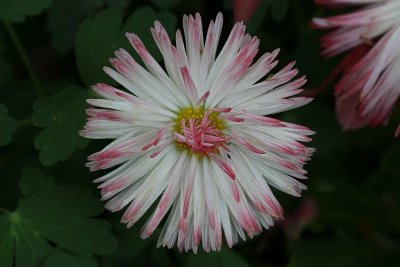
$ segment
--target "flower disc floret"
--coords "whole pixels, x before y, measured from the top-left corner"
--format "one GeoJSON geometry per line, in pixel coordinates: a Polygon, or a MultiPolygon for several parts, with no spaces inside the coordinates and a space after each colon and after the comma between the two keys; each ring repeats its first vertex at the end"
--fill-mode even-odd
{"type": "Polygon", "coordinates": [[[207,110],[202,106],[199,107],[190,107],[182,109],[174,120],[174,134],[176,141],[176,146],[178,150],[186,150],[191,154],[195,155],[199,159],[212,153],[218,153],[219,148],[224,146],[228,140],[228,138],[224,136],[223,130],[225,127],[225,121],[219,116],[219,112],[207,110]]]}

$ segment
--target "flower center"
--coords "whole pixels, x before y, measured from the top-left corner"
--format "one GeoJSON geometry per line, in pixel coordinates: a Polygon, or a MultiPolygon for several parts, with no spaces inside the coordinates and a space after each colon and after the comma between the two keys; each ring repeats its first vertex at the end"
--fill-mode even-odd
{"type": "Polygon", "coordinates": [[[178,115],[174,120],[175,124],[174,129],[175,133],[174,134],[177,150],[186,150],[193,154],[199,158],[213,154],[218,153],[221,146],[225,146],[228,139],[222,131],[225,127],[225,123],[219,116],[219,112],[207,110],[203,107],[189,107],[181,110],[178,115]]]}

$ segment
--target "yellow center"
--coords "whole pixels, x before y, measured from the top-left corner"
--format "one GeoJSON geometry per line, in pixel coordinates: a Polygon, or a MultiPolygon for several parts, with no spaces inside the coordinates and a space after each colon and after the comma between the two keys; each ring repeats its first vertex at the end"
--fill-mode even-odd
{"type": "MultiPolygon", "coordinates": [[[[173,121],[175,122],[174,131],[180,135],[184,135],[182,127],[183,120],[186,127],[190,127],[189,121],[193,118],[195,127],[197,127],[202,124],[204,118],[205,112],[208,112],[208,116],[207,120],[209,124],[208,128],[214,129],[222,133],[222,130],[225,129],[225,125],[224,120],[219,117],[219,112],[209,111],[202,106],[198,107],[190,107],[184,108],[178,113],[176,118],[173,121]]],[[[204,153],[194,152],[185,142],[181,142],[176,140],[175,142],[178,150],[182,151],[187,150],[190,154],[194,154],[197,158],[201,158],[205,155],[204,153]]]]}

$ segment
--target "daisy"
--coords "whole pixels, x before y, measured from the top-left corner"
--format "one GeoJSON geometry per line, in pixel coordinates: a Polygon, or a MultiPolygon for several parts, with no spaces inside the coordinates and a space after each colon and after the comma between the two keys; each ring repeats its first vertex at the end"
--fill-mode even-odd
{"type": "Polygon", "coordinates": [[[272,192],[271,186],[294,196],[300,196],[301,190],[307,188],[296,179],[305,179],[306,172],[302,167],[314,151],[300,143],[310,141],[309,135],[314,134],[308,128],[265,116],[295,108],[307,104],[311,100],[304,97],[292,97],[302,91],[300,87],[306,82],[304,76],[289,83],[298,73],[291,63],[279,71],[263,79],[275,66],[278,50],[265,54],[252,64],[258,50],[259,40],[246,34],[244,23],[236,23],[218,56],[217,49],[222,27],[222,14],[218,15],[209,25],[204,42],[201,16],[183,16],[183,35],[179,29],[176,33],[176,46],[172,44],[164,28],[157,20],[150,31],[164,59],[164,68],[159,65],[149,53],[137,35],[130,33],[125,34],[145,65],[141,66],[123,49],[116,50],[114,58],[110,60],[113,68],[105,67],[104,71],[128,91],[123,91],[101,83],[92,88],[102,98],[86,100],[92,107],[87,110],[89,117],[81,136],[94,139],[116,139],[101,151],[89,156],[88,168],[92,171],[119,166],[109,173],[97,179],[103,200],[109,200],[105,206],[108,210],[115,212],[127,207],[121,221],[129,227],[136,223],[147,211],[153,210],[141,231],[141,238],[148,238],[164,218],[165,221],[159,238],[158,245],[196,251],[201,243],[205,251],[220,250],[224,237],[229,248],[240,239],[251,238],[283,217],[282,209],[272,192]]]}
{"type": "MultiPolygon", "coordinates": [[[[324,18],[314,18],[313,25],[319,29],[335,29],[321,38],[321,44],[324,49],[323,54],[327,56],[334,56],[346,51],[350,51],[348,56],[340,63],[343,76],[336,86],[337,106],[337,112],[339,120],[345,129],[355,129],[366,125],[373,126],[386,125],[400,95],[400,0],[316,0],[316,3],[327,5],[335,5],[356,7],[356,10],[347,14],[324,18]]],[[[400,126],[396,132],[396,136],[400,135],[400,126]]]]}

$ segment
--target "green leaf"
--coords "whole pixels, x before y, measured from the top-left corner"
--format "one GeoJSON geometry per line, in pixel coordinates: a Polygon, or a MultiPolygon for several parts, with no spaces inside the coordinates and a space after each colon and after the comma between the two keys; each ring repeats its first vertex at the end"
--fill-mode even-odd
{"type": "Polygon", "coordinates": [[[199,250],[197,254],[190,254],[186,259],[184,266],[187,267],[202,267],[206,266],[207,267],[217,267],[218,265],[219,260],[219,256],[217,252],[206,253],[200,249],[199,250]]]}
{"type": "Polygon", "coordinates": [[[36,266],[44,259],[51,249],[50,245],[42,238],[26,219],[20,216],[19,212],[16,211],[12,213],[4,215],[0,215],[0,266],[5,267],[30,267],[36,266]],[[15,264],[12,263],[14,258],[15,264]]]}
{"type": "Polygon", "coordinates": [[[94,13],[96,8],[102,3],[102,0],[87,0],[83,1],[79,0],[57,0],[51,7],[48,12],[48,18],[47,25],[52,37],[52,45],[58,53],[65,53],[72,49],[74,44],[75,36],[78,30],[81,21],[84,17],[89,16],[94,13]]]}
{"type": "Polygon", "coordinates": [[[130,0],[106,0],[106,3],[108,7],[115,7],[126,8],[129,4],[130,0]]]}
{"type": "Polygon", "coordinates": [[[124,262],[128,262],[133,260],[140,255],[145,253],[151,245],[154,249],[156,245],[156,240],[157,236],[154,234],[148,238],[142,239],[139,234],[141,226],[141,224],[137,223],[128,229],[122,224],[118,220],[113,226],[118,239],[119,249],[109,257],[115,264],[121,266],[124,262]]]}
{"type": "MultiPolygon", "coordinates": [[[[71,251],[74,255],[64,252],[55,252],[46,260],[47,266],[57,266],[49,264],[56,262],[57,258],[63,258],[71,262],[78,262],[77,257],[91,259],[94,254],[105,255],[111,253],[116,247],[116,241],[110,233],[111,225],[104,220],[91,218],[101,213],[103,209],[99,201],[86,190],[80,187],[54,186],[43,190],[21,201],[16,211],[0,215],[0,267],[12,267],[14,258],[16,267],[28,267],[39,266],[51,251],[50,241],[61,249],[71,251]]],[[[83,266],[94,266],[92,260],[81,259],[79,262],[88,264],[83,266]]],[[[66,266],[79,266],[72,264],[66,266]]]]}
{"type": "Polygon", "coordinates": [[[398,163],[398,158],[400,154],[400,143],[396,143],[385,152],[382,158],[380,167],[371,177],[371,183],[369,186],[370,190],[374,192],[381,192],[382,205],[379,209],[383,214],[378,216],[382,221],[382,216],[385,222],[389,223],[392,228],[396,231],[397,235],[400,234],[400,194],[398,189],[400,186],[400,167],[398,163]]]}
{"type": "Polygon", "coordinates": [[[108,58],[112,56],[112,52],[117,48],[116,39],[120,37],[120,29],[122,25],[122,17],[121,12],[117,9],[109,9],[100,13],[93,19],[85,20],[80,26],[77,33],[75,41],[75,48],[77,64],[80,75],[84,82],[89,86],[97,82],[105,81],[102,67],[108,63],[108,58]]]}
{"type": "Polygon", "coordinates": [[[219,266],[224,267],[250,267],[250,266],[246,261],[245,259],[241,257],[241,255],[231,250],[225,249],[221,251],[220,255],[221,265],[219,266]]]}
{"type": "Polygon", "coordinates": [[[22,176],[20,180],[19,181],[19,187],[23,195],[27,196],[33,194],[42,190],[50,186],[54,186],[54,181],[52,177],[45,177],[41,170],[36,167],[32,166],[27,166],[22,172],[22,176]]]}
{"type": "Polygon", "coordinates": [[[9,63],[4,57],[0,56],[0,86],[2,86],[6,84],[6,83],[10,81],[10,79],[13,75],[12,69],[9,63]]]}
{"type": "Polygon", "coordinates": [[[101,203],[86,190],[78,187],[54,187],[43,190],[21,203],[18,209],[23,217],[29,218],[31,223],[44,237],[65,248],[79,255],[86,257],[90,257],[93,253],[103,255],[108,254],[115,249],[116,243],[113,237],[109,232],[111,225],[107,222],[102,220],[87,218],[87,217],[99,215],[103,209],[101,203]]]}
{"type": "Polygon", "coordinates": [[[177,6],[183,0],[151,0],[152,4],[154,4],[157,8],[162,9],[171,9],[177,6]]]}
{"type": "Polygon", "coordinates": [[[170,250],[166,248],[154,248],[151,252],[151,266],[168,267],[173,267],[177,265],[172,262],[169,252],[170,250]]]}
{"type": "Polygon", "coordinates": [[[26,16],[32,16],[37,15],[43,10],[48,7],[52,4],[52,0],[0,0],[0,19],[9,22],[23,22],[26,16]]]}
{"type": "Polygon", "coordinates": [[[224,249],[220,252],[215,252],[207,253],[200,249],[199,248],[198,254],[191,254],[186,258],[184,267],[199,267],[203,266],[212,267],[250,267],[250,265],[237,253],[233,251],[228,249],[224,249]]]}
{"type": "Polygon", "coordinates": [[[8,111],[6,107],[4,105],[0,104],[0,146],[2,146],[6,145],[11,142],[12,138],[12,134],[16,131],[17,127],[17,124],[15,120],[11,117],[7,115],[8,111]]]}
{"type": "Polygon", "coordinates": [[[269,0],[261,0],[259,5],[247,24],[246,27],[247,31],[251,34],[256,34],[261,26],[266,14],[266,12],[269,6],[269,0]]]}
{"type": "Polygon", "coordinates": [[[78,87],[72,87],[62,90],[51,97],[40,99],[33,104],[34,112],[32,116],[32,121],[35,126],[42,127],[46,127],[36,136],[34,144],[36,148],[40,150],[40,159],[41,163],[47,166],[53,165],[59,161],[64,161],[70,157],[76,148],[83,148],[87,145],[88,141],[78,135],[78,131],[83,127],[85,119],[85,100],[89,95],[89,91],[78,87]]]}
{"type": "Polygon", "coordinates": [[[97,262],[95,260],[91,259],[85,259],[59,249],[55,249],[51,255],[47,258],[42,267],[95,267],[97,266],[97,262]]]}
{"type": "MultiPolygon", "coordinates": [[[[158,61],[162,61],[162,56],[157,47],[151,35],[150,28],[154,26],[154,21],[158,20],[163,26],[172,40],[175,36],[174,31],[176,28],[177,23],[177,19],[175,15],[167,11],[163,11],[156,13],[154,9],[150,7],[143,7],[136,10],[131,15],[127,20],[122,30],[120,42],[122,45],[122,47],[129,48],[131,47],[125,35],[126,32],[131,32],[137,34],[141,39],[145,45],[151,55],[158,61]]],[[[140,58],[133,52],[133,55],[136,59],[140,58]]]]}
{"type": "Polygon", "coordinates": [[[312,240],[298,240],[289,244],[289,251],[290,259],[287,267],[319,266],[330,267],[334,267],[339,266],[344,267],[363,266],[367,267],[380,266],[396,266],[391,264],[387,265],[378,265],[392,260],[389,254],[385,254],[368,243],[364,240],[357,240],[348,236],[342,236],[340,237],[323,238],[312,240]]]}
{"type": "Polygon", "coordinates": [[[271,0],[271,4],[270,2],[271,8],[271,12],[272,16],[276,21],[280,21],[284,19],[286,15],[288,10],[289,2],[288,0],[271,0]]]}
{"type": "Polygon", "coordinates": [[[177,21],[175,15],[165,11],[157,13],[151,7],[143,7],[138,9],[127,19],[126,24],[122,27],[122,13],[117,9],[108,9],[100,13],[93,19],[88,19],[81,24],[77,33],[75,43],[76,58],[79,72],[83,80],[88,86],[98,82],[110,82],[111,80],[104,74],[102,69],[104,65],[109,65],[108,59],[112,57],[115,50],[122,47],[128,50],[130,46],[125,36],[125,32],[133,32],[139,35],[151,54],[158,60],[161,60],[161,55],[158,51],[150,33],[150,28],[153,24],[155,20],[159,20],[171,35],[176,26],[177,21]]]}
{"type": "Polygon", "coordinates": [[[224,10],[231,11],[232,9],[232,0],[223,0],[222,5],[224,10]]]}

